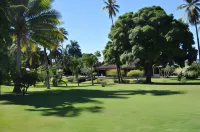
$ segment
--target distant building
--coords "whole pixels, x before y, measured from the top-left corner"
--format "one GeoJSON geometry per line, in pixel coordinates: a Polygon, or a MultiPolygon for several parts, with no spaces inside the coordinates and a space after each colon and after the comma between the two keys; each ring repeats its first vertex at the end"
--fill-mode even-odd
{"type": "MultiPolygon", "coordinates": [[[[106,76],[106,72],[109,70],[117,69],[117,66],[115,65],[106,65],[108,66],[104,65],[100,65],[102,66],[99,66],[95,68],[98,75],[101,76],[106,76]]],[[[135,67],[135,64],[132,64],[128,66],[125,65],[121,66],[121,70],[125,70],[124,71],[126,75],[128,71],[129,72],[131,70],[135,69],[136,65],[135,67]]]]}

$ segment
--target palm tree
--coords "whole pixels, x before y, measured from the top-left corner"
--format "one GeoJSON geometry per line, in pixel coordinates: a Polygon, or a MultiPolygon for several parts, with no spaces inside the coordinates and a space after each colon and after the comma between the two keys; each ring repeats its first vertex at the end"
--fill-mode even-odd
{"type": "MultiPolygon", "coordinates": [[[[64,38],[62,34],[58,31],[57,25],[61,23],[58,19],[60,15],[57,11],[51,8],[51,4],[52,0],[12,0],[10,3],[10,8],[8,8],[6,12],[11,24],[13,34],[15,35],[17,39],[16,43],[17,47],[17,75],[20,76],[21,72],[20,73],[21,63],[21,47],[24,46],[28,47],[32,47],[35,45],[41,45],[48,48],[52,48],[53,47],[57,44],[58,40],[63,40],[64,38]]],[[[17,84],[16,82],[13,92],[21,92],[19,85],[19,81],[17,84]]]]}
{"type": "Polygon", "coordinates": [[[65,50],[66,54],[67,54],[71,57],[81,57],[82,55],[80,47],[77,41],[72,41],[71,39],[70,44],[66,45],[66,49],[65,50]]]}
{"type": "Polygon", "coordinates": [[[180,5],[177,9],[185,9],[185,17],[187,21],[188,22],[192,25],[194,25],[196,30],[197,39],[199,54],[199,60],[200,58],[200,47],[199,38],[197,26],[199,20],[200,8],[197,6],[200,6],[200,4],[199,0],[185,0],[186,4],[184,4],[180,5]]]}
{"type": "Polygon", "coordinates": [[[116,0],[107,0],[109,1],[104,1],[105,5],[106,6],[102,8],[102,10],[106,10],[108,14],[110,19],[112,20],[112,25],[113,23],[113,15],[115,17],[116,16],[116,12],[119,12],[119,9],[117,9],[121,7],[120,6],[116,4],[116,0]]]}

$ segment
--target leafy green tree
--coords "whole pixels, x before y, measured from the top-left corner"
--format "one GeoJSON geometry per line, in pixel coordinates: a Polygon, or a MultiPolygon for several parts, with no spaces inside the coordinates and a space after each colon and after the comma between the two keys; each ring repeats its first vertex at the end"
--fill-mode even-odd
{"type": "Polygon", "coordinates": [[[109,17],[112,21],[112,25],[113,23],[113,17],[115,17],[117,12],[119,12],[119,10],[120,6],[116,4],[116,0],[107,0],[109,1],[104,1],[105,5],[106,6],[102,8],[102,10],[106,10],[107,14],[108,12],[109,17]]]}
{"type": "Polygon", "coordinates": [[[127,13],[119,17],[119,18],[112,27],[110,33],[109,32],[109,37],[110,41],[107,43],[105,48],[103,52],[104,58],[105,63],[110,64],[115,64],[117,65],[118,77],[118,81],[119,83],[123,80],[122,79],[121,75],[120,70],[121,72],[120,67],[122,63],[121,64],[120,56],[126,51],[130,52],[131,50],[132,45],[131,44],[129,41],[129,30],[133,27],[133,23],[132,19],[133,17],[133,13],[132,12],[128,13],[127,13]]]}
{"type": "Polygon", "coordinates": [[[84,66],[84,67],[80,69],[82,74],[86,75],[85,76],[90,74],[91,73],[91,69],[88,67],[84,66]]]}
{"type": "Polygon", "coordinates": [[[90,72],[91,81],[92,85],[94,85],[93,80],[93,73],[95,64],[99,61],[98,60],[97,56],[96,56],[92,54],[83,54],[82,59],[83,63],[85,66],[90,68],[91,69],[90,72]]]}
{"type": "MultiPolygon", "coordinates": [[[[51,48],[57,44],[59,40],[63,40],[64,36],[60,33],[57,27],[57,25],[61,24],[61,23],[58,19],[60,15],[57,11],[52,9],[51,6],[52,1],[50,0],[36,0],[32,1],[28,0],[13,0],[9,3],[11,8],[7,8],[6,12],[11,24],[12,29],[12,33],[16,36],[17,54],[17,75],[20,76],[21,60],[21,51],[22,47],[29,47],[27,46],[33,47],[36,45],[41,45],[48,48],[51,48]]],[[[15,84],[14,92],[21,92],[19,86],[19,84],[15,84]]]]}
{"type": "Polygon", "coordinates": [[[5,81],[7,81],[8,77],[9,70],[10,70],[9,53],[9,48],[7,47],[10,47],[12,43],[11,35],[12,35],[10,31],[10,23],[8,18],[6,12],[5,13],[7,6],[8,8],[9,1],[7,0],[1,0],[0,3],[0,46],[1,44],[0,53],[0,86],[1,88],[1,84],[5,81]]]}
{"type": "Polygon", "coordinates": [[[130,41],[133,45],[132,52],[135,58],[135,59],[139,59],[138,65],[143,66],[145,70],[146,78],[146,83],[151,83],[152,69],[152,65],[162,65],[164,66],[169,63],[176,63],[183,66],[185,60],[189,59],[190,63],[196,59],[197,52],[195,48],[193,48],[194,42],[193,38],[193,34],[189,30],[188,25],[183,23],[181,20],[177,21],[177,20],[173,18],[173,15],[167,15],[165,11],[161,7],[157,6],[147,7],[141,9],[135,13],[132,19],[135,26],[129,31],[130,35],[130,41]]]}
{"type": "Polygon", "coordinates": [[[106,45],[104,51],[103,49],[104,61],[106,64],[116,64],[117,68],[117,71],[118,83],[121,83],[122,80],[120,74],[120,64],[121,66],[120,55],[121,55],[118,48],[113,45],[113,42],[109,41],[106,45]]]}
{"type": "Polygon", "coordinates": [[[82,53],[79,45],[77,41],[72,41],[71,39],[70,44],[66,45],[65,51],[66,53],[65,54],[69,55],[71,57],[81,57],[82,55],[82,53]]]}
{"type": "Polygon", "coordinates": [[[70,70],[74,73],[74,76],[78,83],[78,87],[79,85],[79,79],[78,75],[80,71],[80,70],[82,67],[82,60],[83,59],[74,57],[70,59],[69,62],[70,65],[69,66],[70,70]]]}
{"type": "Polygon", "coordinates": [[[179,6],[178,7],[177,9],[185,9],[185,16],[183,16],[187,19],[185,20],[190,23],[190,24],[195,26],[196,31],[197,41],[199,53],[199,60],[200,58],[200,47],[199,38],[197,25],[199,20],[200,10],[199,5],[200,7],[200,1],[198,0],[184,0],[186,3],[179,6]]]}
{"type": "Polygon", "coordinates": [[[94,54],[95,56],[99,58],[100,56],[101,58],[101,54],[100,51],[96,51],[94,54]]]}

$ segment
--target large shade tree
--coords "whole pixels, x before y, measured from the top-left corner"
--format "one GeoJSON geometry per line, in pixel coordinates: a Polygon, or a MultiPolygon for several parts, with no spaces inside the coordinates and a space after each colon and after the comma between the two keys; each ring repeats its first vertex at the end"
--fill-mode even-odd
{"type": "Polygon", "coordinates": [[[104,9],[107,13],[109,17],[112,21],[112,25],[113,23],[113,16],[114,18],[119,11],[120,6],[116,4],[116,0],[107,0],[109,1],[104,1],[105,7],[102,8],[103,11],[104,9]]]}
{"type": "Polygon", "coordinates": [[[190,63],[196,59],[197,52],[195,48],[193,48],[194,42],[193,38],[193,34],[189,30],[189,26],[181,21],[183,20],[177,20],[173,18],[173,15],[167,15],[165,11],[161,7],[157,6],[152,7],[146,7],[141,9],[135,13],[132,19],[135,26],[129,31],[130,35],[129,34],[130,41],[133,45],[132,52],[135,58],[140,60],[138,63],[139,65],[144,67],[144,69],[146,76],[146,82],[151,84],[152,69],[153,65],[166,65],[170,63],[176,63],[183,66],[185,60],[189,60],[190,63]]]}
{"type": "Polygon", "coordinates": [[[199,22],[200,8],[199,9],[200,3],[200,1],[198,0],[184,0],[186,3],[179,6],[178,5],[178,9],[185,9],[185,12],[184,17],[186,18],[185,20],[190,23],[190,24],[195,26],[196,31],[197,41],[199,53],[199,60],[200,58],[200,47],[199,38],[197,25],[199,22]]]}
{"type": "Polygon", "coordinates": [[[105,48],[103,52],[104,58],[105,63],[110,64],[116,64],[117,67],[118,79],[119,84],[122,80],[120,67],[122,63],[121,64],[120,58],[121,54],[122,54],[126,51],[130,52],[131,50],[131,44],[129,41],[129,31],[133,25],[133,20],[132,22],[133,14],[132,12],[129,13],[127,13],[119,17],[118,19],[112,27],[110,33],[109,32],[109,37],[110,41],[107,43],[105,48]]]}
{"type": "Polygon", "coordinates": [[[193,48],[194,42],[193,38],[193,34],[189,30],[189,26],[181,21],[183,20],[177,20],[173,18],[173,15],[167,15],[165,11],[161,7],[157,6],[149,7],[140,9],[137,13],[127,13],[119,18],[116,22],[112,27],[109,36],[110,40],[107,44],[103,52],[105,62],[115,64],[119,67],[122,63],[122,62],[127,60],[136,63],[139,68],[144,68],[145,73],[147,77],[146,80],[147,83],[151,83],[152,69],[153,65],[162,65],[164,66],[168,64],[172,64],[176,63],[183,66],[185,60],[189,59],[190,63],[196,59],[197,52],[195,48],[193,48]],[[119,59],[121,55],[121,60],[119,59]]]}
{"type": "MultiPolygon", "coordinates": [[[[51,48],[55,46],[57,44],[58,40],[63,40],[64,38],[62,34],[58,31],[57,25],[61,23],[58,19],[60,15],[56,10],[53,10],[51,6],[52,0],[13,0],[9,3],[11,8],[7,8],[6,12],[11,24],[12,29],[13,29],[12,33],[16,36],[17,54],[17,76],[20,76],[21,60],[21,48],[24,47],[35,47],[35,45],[41,45],[45,47],[46,48],[51,48]]],[[[19,82],[15,84],[14,92],[20,92],[19,82]]]]}

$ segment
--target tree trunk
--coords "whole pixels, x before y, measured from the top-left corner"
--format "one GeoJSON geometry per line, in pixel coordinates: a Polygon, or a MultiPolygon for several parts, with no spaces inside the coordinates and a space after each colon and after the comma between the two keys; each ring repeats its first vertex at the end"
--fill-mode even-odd
{"type": "Polygon", "coordinates": [[[121,72],[121,67],[119,67],[119,71],[121,83],[123,82],[123,80],[121,72]]]}
{"type": "Polygon", "coordinates": [[[92,87],[94,84],[93,79],[92,68],[91,69],[91,79],[92,87]]]}
{"type": "Polygon", "coordinates": [[[113,19],[113,17],[111,17],[112,22],[112,26],[114,24],[113,19]]]}
{"type": "Polygon", "coordinates": [[[196,19],[195,21],[195,26],[197,39],[198,47],[199,55],[198,53],[199,57],[199,61],[200,59],[200,50],[199,37],[198,32],[196,19]]]}
{"type": "Polygon", "coordinates": [[[17,74],[15,76],[16,80],[15,85],[13,91],[15,93],[21,93],[22,92],[20,87],[21,69],[20,71],[21,65],[21,47],[20,42],[21,38],[20,35],[17,35],[17,60],[16,64],[17,68],[17,74]]]}
{"type": "Polygon", "coordinates": [[[117,65],[117,69],[118,79],[118,83],[121,83],[120,79],[120,75],[119,68],[121,66],[117,65]]]}
{"type": "Polygon", "coordinates": [[[79,88],[79,80],[78,73],[75,74],[78,85],[79,88]]]}
{"type": "Polygon", "coordinates": [[[152,66],[151,62],[150,62],[146,64],[146,83],[149,83],[147,84],[151,83],[152,71],[152,66]]]}
{"type": "Polygon", "coordinates": [[[47,58],[46,47],[44,47],[44,55],[45,63],[46,77],[46,83],[47,89],[50,89],[50,82],[49,75],[48,62],[47,58]]]}

